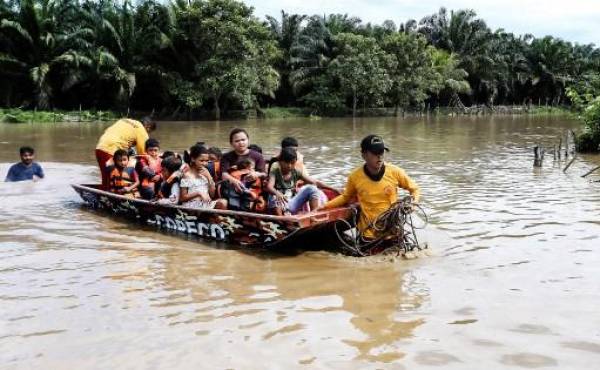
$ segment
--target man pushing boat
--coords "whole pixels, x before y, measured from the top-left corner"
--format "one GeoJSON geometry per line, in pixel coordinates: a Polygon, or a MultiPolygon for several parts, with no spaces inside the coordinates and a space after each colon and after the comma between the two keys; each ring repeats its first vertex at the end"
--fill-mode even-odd
{"type": "Polygon", "coordinates": [[[114,124],[107,128],[99,140],[95,152],[102,178],[102,188],[107,190],[109,182],[106,162],[112,159],[114,153],[118,150],[127,150],[135,146],[138,155],[145,154],[145,144],[149,137],[147,134],[156,129],[156,124],[150,117],[145,117],[140,121],[125,118],[117,120],[114,124]]]}
{"type": "Polygon", "coordinates": [[[345,189],[342,194],[325,204],[322,209],[334,208],[349,204],[356,199],[360,207],[360,214],[357,226],[363,240],[367,241],[379,238],[379,229],[375,224],[378,218],[398,202],[398,187],[405,189],[409,192],[413,203],[418,203],[420,196],[420,190],[418,185],[400,168],[384,161],[385,152],[389,150],[382,137],[375,135],[368,135],[361,142],[361,154],[364,161],[363,165],[357,168],[349,175],[345,189]]]}

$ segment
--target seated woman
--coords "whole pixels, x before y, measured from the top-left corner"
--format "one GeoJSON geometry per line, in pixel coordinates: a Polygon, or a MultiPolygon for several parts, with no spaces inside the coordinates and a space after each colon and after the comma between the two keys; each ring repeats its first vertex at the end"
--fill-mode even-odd
{"type": "Polygon", "coordinates": [[[278,156],[278,168],[272,168],[267,186],[266,191],[271,194],[268,207],[270,211],[277,215],[291,214],[293,215],[299,213],[307,202],[311,211],[315,210],[327,201],[327,197],[318,187],[335,190],[323,183],[308,176],[302,172],[298,171],[296,167],[297,155],[295,150],[291,148],[284,148],[278,156]],[[299,180],[303,180],[306,185],[297,190],[296,185],[299,180]]]}
{"type": "Polygon", "coordinates": [[[118,149],[113,156],[113,162],[114,164],[107,167],[109,187],[109,190],[114,193],[125,196],[129,198],[139,198],[138,187],[140,183],[136,172],[133,167],[128,167],[129,159],[127,151],[123,149],[118,149]]]}
{"type": "Polygon", "coordinates": [[[253,176],[266,176],[265,171],[266,170],[265,161],[261,154],[253,150],[249,149],[249,137],[247,132],[243,129],[239,128],[235,128],[230,133],[230,143],[233,149],[233,150],[227,153],[221,158],[220,167],[223,180],[229,182],[237,192],[243,192],[243,185],[241,181],[232,176],[228,172],[230,167],[232,167],[241,159],[247,158],[253,161],[255,165],[255,174],[249,176],[248,181],[255,180],[253,176]]]}
{"type": "Polygon", "coordinates": [[[162,159],[159,155],[160,147],[159,141],[150,137],[145,143],[145,150],[146,154],[137,156],[136,170],[139,176],[141,184],[140,185],[140,193],[143,199],[153,199],[160,185],[162,179],[161,174],[161,163],[162,159]]]}
{"type": "Polygon", "coordinates": [[[196,144],[190,148],[189,157],[190,157],[189,170],[183,176],[180,182],[180,200],[183,206],[193,208],[210,209],[215,208],[222,209],[226,209],[226,202],[221,199],[215,200],[211,199],[215,196],[216,185],[206,166],[208,162],[208,151],[204,146],[196,144]]]}

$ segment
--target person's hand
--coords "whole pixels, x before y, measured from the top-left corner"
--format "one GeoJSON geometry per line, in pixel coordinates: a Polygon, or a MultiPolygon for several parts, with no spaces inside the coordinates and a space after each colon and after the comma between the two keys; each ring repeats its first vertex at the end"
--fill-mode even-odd
{"type": "Polygon", "coordinates": [[[249,172],[245,177],[246,181],[250,182],[254,182],[257,178],[257,174],[254,172],[249,172]]]}
{"type": "Polygon", "coordinates": [[[286,199],[285,195],[278,191],[277,191],[275,195],[277,201],[284,203],[287,203],[287,199],[286,199]]]}
{"type": "Polygon", "coordinates": [[[234,178],[231,178],[229,181],[234,188],[236,192],[241,193],[244,191],[243,186],[243,184],[238,180],[234,178]]]}
{"type": "Polygon", "coordinates": [[[32,181],[36,182],[41,180],[41,178],[36,175],[33,175],[32,181]]]}
{"type": "Polygon", "coordinates": [[[202,192],[198,194],[200,195],[199,196],[202,200],[202,201],[206,202],[210,202],[211,200],[211,199],[208,193],[202,192]]]}
{"type": "Polygon", "coordinates": [[[199,173],[202,177],[203,175],[210,182],[212,181],[212,177],[210,173],[207,168],[203,167],[202,168],[199,173]]]}
{"type": "Polygon", "coordinates": [[[157,182],[161,180],[161,176],[162,175],[159,174],[155,175],[154,178],[153,176],[151,180],[153,181],[151,182],[157,182]]]}

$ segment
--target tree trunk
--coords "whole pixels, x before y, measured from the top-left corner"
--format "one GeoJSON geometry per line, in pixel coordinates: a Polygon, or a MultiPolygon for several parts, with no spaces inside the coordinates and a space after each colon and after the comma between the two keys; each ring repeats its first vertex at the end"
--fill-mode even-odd
{"type": "Polygon", "coordinates": [[[214,96],[214,112],[215,120],[220,120],[221,113],[220,110],[219,101],[219,97],[216,93],[214,96]]]}
{"type": "Polygon", "coordinates": [[[356,113],[357,101],[356,90],[354,90],[353,93],[353,117],[357,116],[356,115],[356,113]]]}

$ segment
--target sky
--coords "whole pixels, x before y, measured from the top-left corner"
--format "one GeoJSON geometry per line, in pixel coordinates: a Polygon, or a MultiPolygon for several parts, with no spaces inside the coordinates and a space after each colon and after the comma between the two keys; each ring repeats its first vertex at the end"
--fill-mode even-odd
{"type": "Polygon", "coordinates": [[[494,30],[501,28],[518,35],[528,33],[538,37],[550,35],[581,44],[593,43],[600,47],[600,0],[481,0],[477,1],[459,0],[319,0],[243,0],[246,4],[255,7],[255,15],[262,19],[267,15],[272,15],[279,19],[282,8],[288,13],[309,14],[321,14],[340,13],[358,17],[365,23],[369,22],[379,24],[388,19],[394,21],[397,25],[409,19],[421,20],[424,16],[436,13],[442,5],[449,10],[472,9],[494,30]]]}

